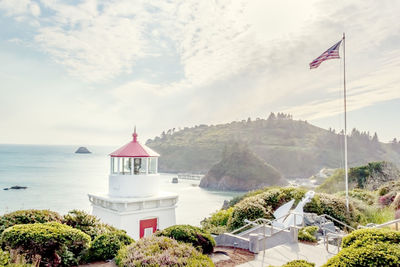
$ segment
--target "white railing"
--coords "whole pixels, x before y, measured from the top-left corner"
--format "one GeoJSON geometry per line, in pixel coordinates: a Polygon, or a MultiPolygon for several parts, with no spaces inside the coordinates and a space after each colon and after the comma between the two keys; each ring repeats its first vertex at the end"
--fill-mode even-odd
{"type": "Polygon", "coordinates": [[[389,221],[382,224],[369,226],[361,226],[357,227],[360,229],[367,228],[380,228],[387,227],[391,225],[395,225],[395,230],[398,231],[399,229],[400,219],[394,219],[396,220],[389,221]]]}

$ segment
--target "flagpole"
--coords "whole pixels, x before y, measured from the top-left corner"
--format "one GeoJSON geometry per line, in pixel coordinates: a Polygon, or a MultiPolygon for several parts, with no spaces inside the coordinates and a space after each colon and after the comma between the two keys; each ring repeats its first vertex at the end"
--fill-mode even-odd
{"type": "Polygon", "coordinates": [[[343,33],[343,68],[344,96],[344,147],[345,167],[345,178],[346,198],[346,208],[348,213],[349,211],[349,205],[348,186],[348,165],[347,144],[347,116],[346,111],[347,113],[346,102],[346,78],[345,57],[345,33],[343,33]]]}

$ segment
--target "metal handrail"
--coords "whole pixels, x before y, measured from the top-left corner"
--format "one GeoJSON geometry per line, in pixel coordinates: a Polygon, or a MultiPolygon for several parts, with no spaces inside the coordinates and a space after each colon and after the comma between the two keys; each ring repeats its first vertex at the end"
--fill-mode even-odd
{"type": "Polygon", "coordinates": [[[302,225],[304,228],[304,214],[303,214],[296,212],[289,212],[289,213],[282,216],[274,219],[275,220],[270,220],[263,218],[259,218],[253,221],[248,221],[249,222],[245,225],[231,232],[231,234],[237,233],[251,225],[264,225],[262,226],[270,225],[271,227],[271,235],[276,234],[285,230],[290,229],[290,227],[297,227],[296,221],[296,217],[298,216],[302,217],[302,225]],[[273,231],[274,229],[273,223],[278,221],[280,219],[288,217],[290,214],[294,215],[294,224],[283,228],[276,232],[273,231]],[[262,224],[258,223],[262,221],[262,224]]]}
{"type": "Polygon", "coordinates": [[[320,215],[320,217],[326,218],[330,218],[328,219],[331,220],[340,224],[345,227],[347,227],[347,228],[352,230],[356,230],[355,228],[342,222],[331,216],[326,214],[322,214],[324,215],[320,215]]]}
{"type": "Polygon", "coordinates": [[[393,224],[395,224],[395,228],[398,232],[399,229],[400,219],[394,219],[396,220],[389,221],[382,224],[370,226],[371,227],[365,226],[360,226],[357,228],[380,228],[392,225],[393,224]]]}

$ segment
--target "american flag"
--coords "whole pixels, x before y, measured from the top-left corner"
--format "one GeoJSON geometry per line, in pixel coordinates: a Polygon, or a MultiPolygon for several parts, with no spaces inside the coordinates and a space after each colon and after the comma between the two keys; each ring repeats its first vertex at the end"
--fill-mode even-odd
{"type": "Polygon", "coordinates": [[[342,41],[343,40],[341,40],[326,51],[317,58],[312,61],[309,65],[310,65],[310,69],[317,68],[323,61],[331,59],[335,59],[340,58],[339,53],[339,48],[342,41]]]}

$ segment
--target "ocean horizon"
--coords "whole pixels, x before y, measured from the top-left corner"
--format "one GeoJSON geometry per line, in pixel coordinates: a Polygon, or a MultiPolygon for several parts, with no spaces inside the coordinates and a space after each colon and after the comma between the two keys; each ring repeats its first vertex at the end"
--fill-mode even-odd
{"type": "MultiPolygon", "coordinates": [[[[49,209],[64,214],[73,209],[77,209],[91,212],[91,207],[87,193],[104,193],[108,191],[109,155],[116,147],[104,146],[89,146],[90,154],[75,154],[77,146],[67,145],[22,145],[0,144],[0,215],[17,210],[26,209],[49,209]],[[2,190],[14,186],[26,186],[28,189],[10,190],[2,190]]],[[[179,184],[172,184],[172,179],[177,174],[160,173],[161,191],[173,192],[179,195],[176,213],[177,224],[186,224],[199,225],[201,220],[222,207],[224,200],[228,200],[241,193],[234,192],[209,191],[199,187],[199,181],[185,180],[179,180],[179,184]]]]}

